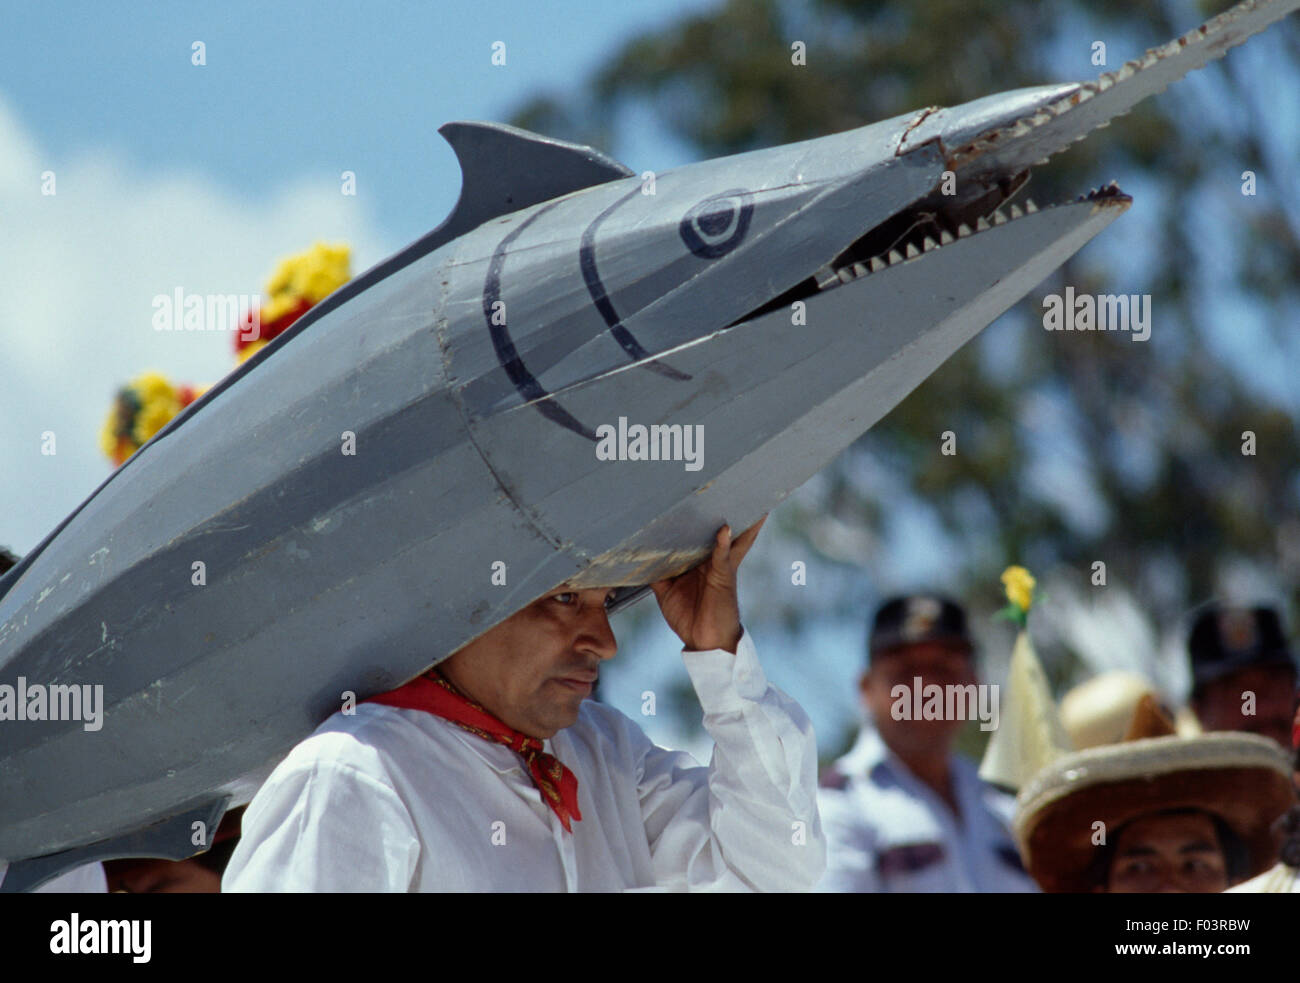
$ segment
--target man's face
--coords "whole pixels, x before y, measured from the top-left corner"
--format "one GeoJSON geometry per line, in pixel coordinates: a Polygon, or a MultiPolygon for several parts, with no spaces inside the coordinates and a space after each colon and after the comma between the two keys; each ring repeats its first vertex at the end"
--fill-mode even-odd
{"type": "Polygon", "coordinates": [[[608,588],[554,592],[526,607],[440,663],[438,669],[460,690],[512,728],[542,740],[576,722],[581,702],[593,692],[602,661],[613,657],[618,647],[607,617],[606,604],[615,592],[608,588]]]}
{"type": "Polygon", "coordinates": [[[870,712],[885,743],[896,751],[946,749],[963,725],[964,720],[896,720],[891,712],[895,699],[894,686],[905,686],[910,711],[915,677],[920,677],[922,686],[974,685],[976,681],[972,655],[968,647],[958,642],[927,642],[896,648],[873,654],[870,667],[861,679],[860,686],[863,701],[870,712]]]}
{"type": "Polygon", "coordinates": [[[1120,831],[1105,890],[1112,893],[1218,893],[1229,887],[1226,862],[1212,819],[1204,812],[1145,816],[1131,822],[1120,831]]]}
{"type": "Polygon", "coordinates": [[[1204,729],[1208,731],[1247,731],[1271,738],[1285,748],[1290,746],[1293,697],[1295,678],[1293,670],[1285,666],[1255,666],[1239,670],[1204,685],[1195,700],[1195,710],[1204,729]],[[1254,693],[1254,715],[1244,712],[1250,708],[1247,693],[1254,693]]]}

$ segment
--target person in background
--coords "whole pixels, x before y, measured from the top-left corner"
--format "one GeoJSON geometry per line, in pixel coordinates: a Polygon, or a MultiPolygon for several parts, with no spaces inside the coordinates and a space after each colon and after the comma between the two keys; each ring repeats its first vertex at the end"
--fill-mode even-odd
{"type": "Polygon", "coordinates": [[[1290,746],[1293,695],[1297,685],[1296,666],[1283,632],[1277,611],[1269,607],[1230,607],[1214,604],[1202,609],[1194,622],[1188,644],[1193,682],[1192,705],[1205,731],[1249,731],[1272,739],[1285,749],[1290,746]]]}
{"type": "MultiPolygon", "coordinates": [[[[1278,824],[1282,839],[1279,855],[1279,862],[1272,868],[1247,881],[1228,889],[1235,893],[1300,893],[1300,804],[1293,804],[1278,824]]],[[[1292,731],[1291,738],[1293,753],[1292,765],[1293,769],[1292,777],[1294,786],[1300,791],[1300,692],[1298,692],[1292,720],[1292,731]]]]}
{"type": "Polygon", "coordinates": [[[978,779],[976,766],[953,753],[953,743],[964,723],[962,719],[896,719],[893,710],[895,686],[912,691],[918,677],[922,686],[976,686],[975,653],[962,608],[947,598],[925,594],[891,598],[875,614],[868,641],[869,665],[859,681],[860,698],[874,725],[864,726],[853,748],[826,772],[818,799],[828,849],[827,870],[817,890],[835,892],[1027,892],[1037,890],[1023,869],[1008,828],[1012,799],[978,779]]]}
{"type": "Polygon", "coordinates": [[[110,893],[220,893],[221,878],[239,839],[243,807],[228,811],[222,819],[214,836],[212,848],[191,858],[179,861],[151,858],[109,860],[103,863],[110,893]]]}
{"type": "Polygon", "coordinates": [[[1143,697],[1125,739],[1058,756],[1019,790],[1014,826],[1025,864],[1043,890],[1050,893],[1217,893],[1266,870],[1276,857],[1275,823],[1296,803],[1289,761],[1274,743],[1255,734],[1213,733],[1192,737],[1177,736],[1172,722],[1150,694],[1143,697]]]}

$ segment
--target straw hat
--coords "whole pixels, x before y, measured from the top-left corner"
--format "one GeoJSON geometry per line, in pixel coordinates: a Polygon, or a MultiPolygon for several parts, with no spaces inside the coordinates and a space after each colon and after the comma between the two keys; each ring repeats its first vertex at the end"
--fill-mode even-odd
{"type": "Polygon", "coordinates": [[[1093,865],[1097,854],[1094,823],[1103,822],[1106,835],[1113,837],[1125,824],[1144,815],[1172,809],[1196,808],[1221,818],[1242,840],[1248,851],[1250,877],[1265,871],[1275,861],[1277,842],[1271,826],[1295,802],[1289,758],[1273,741],[1253,734],[1228,732],[1192,737],[1178,736],[1149,696],[1144,698],[1128,740],[1062,755],[1032,778],[1019,792],[1013,830],[1027,870],[1046,892],[1084,892],[1096,887],[1093,865]]]}
{"type": "MultiPolygon", "coordinates": [[[[1168,704],[1161,700],[1155,686],[1142,676],[1129,671],[1115,670],[1102,673],[1074,687],[1062,697],[1059,707],[1060,719],[1074,751],[1124,741],[1133,726],[1142,697],[1149,695],[1158,703],[1162,711],[1169,712],[1168,704]]],[[[1201,732],[1192,714],[1182,707],[1174,716],[1176,733],[1185,736],[1195,736],[1201,732]]]]}

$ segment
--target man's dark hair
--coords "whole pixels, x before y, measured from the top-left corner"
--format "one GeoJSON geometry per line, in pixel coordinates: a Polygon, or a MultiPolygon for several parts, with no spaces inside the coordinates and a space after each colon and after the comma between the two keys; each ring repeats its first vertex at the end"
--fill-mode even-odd
{"type": "Polygon", "coordinates": [[[1245,842],[1220,816],[1206,810],[1190,807],[1147,813],[1130,820],[1108,836],[1105,844],[1098,852],[1089,868],[1089,879],[1092,883],[1104,886],[1108,884],[1117,846],[1124,832],[1133,822],[1154,816],[1205,815],[1209,817],[1214,827],[1218,844],[1223,854],[1227,879],[1230,885],[1245,878],[1249,873],[1249,854],[1245,842]]]}

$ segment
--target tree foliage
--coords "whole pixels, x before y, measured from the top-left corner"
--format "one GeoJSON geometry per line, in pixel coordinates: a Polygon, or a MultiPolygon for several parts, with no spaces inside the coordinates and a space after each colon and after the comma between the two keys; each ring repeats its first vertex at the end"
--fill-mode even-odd
{"type": "MultiPolygon", "coordinates": [[[[904,507],[931,517],[945,547],[932,558],[933,577],[993,609],[997,574],[1009,562],[1086,574],[1094,560],[1106,561],[1109,583],[1127,585],[1160,623],[1173,623],[1195,603],[1242,585],[1291,598],[1300,574],[1300,444],[1297,439],[1300,393],[1277,380],[1300,377],[1300,125],[1279,92],[1300,92],[1300,27],[1294,16],[1035,170],[1028,192],[1041,203],[1067,200],[1114,177],[1138,199],[1126,216],[923,384],[781,512],[780,536],[791,537],[836,562],[859,565],[879,588],[899,586],[891,550],[854,547],[837,555],[835,542],[882,544],[904,507]],[[1070,284],[1077,292],[1151,294],[1154,315],[1150,342],[1104,333],[1047,333],[1040,328],[1042,296],[1070,284]],[[958,454],[938,453],[944,431],[957,434],[958,454]],[[1244,171],[1257,174],[1258,194],[1242,194],[1244,171]],[[1242,453],[1246,432],[1255,434],[1255,454],[1242,453]],[[889,477],[873,486],[864,473],[889,477]]],[[[633,39],[612,55],[579,96],[548,95],[521,109],[516,122],[608,147],[629,107],[645,110],[704,158],[816,137],[934,105],[952,105],[1021,86],[1093,77],[1188,29],[1224,7],[1186,3],[999,0],[930,0],[926,2],[735,0],[633,39]],[[806,65],[791,64],[793,42],[806,43],[806,65]],[[1095,40],[1106,44],[1106,66],[1092,65],[1095,40]]],[[[861,582],[846,578],[850,590],[788,600],[789,618],[859,609],[861,582]]]]}

